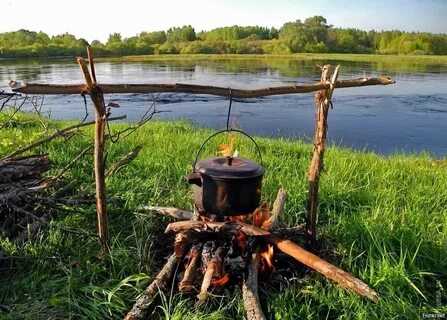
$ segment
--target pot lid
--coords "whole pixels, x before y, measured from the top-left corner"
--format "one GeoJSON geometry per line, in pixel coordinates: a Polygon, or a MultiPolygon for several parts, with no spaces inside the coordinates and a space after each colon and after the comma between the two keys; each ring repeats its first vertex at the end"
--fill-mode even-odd
{"type": "Polygon", "coordinates": [[[264,168],[255,162],[244,158],[236,157],[214,157],[206,159],[199,161],[196,165],[196,171],[202,174],[215,178],[229,179],[252,178],[260,176],[264,174],[264,168]]]}

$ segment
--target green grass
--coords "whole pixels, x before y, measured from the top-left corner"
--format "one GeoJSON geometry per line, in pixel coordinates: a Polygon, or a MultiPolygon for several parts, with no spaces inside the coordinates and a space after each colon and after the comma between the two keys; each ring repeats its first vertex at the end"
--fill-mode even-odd
{"type": "Polygon", "coordinates": [[[350,54],[328,53],[320,53],[316,54],[308,53],[298,53],[296,54],[275,55],[265,54],[193,54],[153,55],[131,56],[126,56],[118,58],[101,58],[105,60],[110,60],[130,62],[159,61],[186,60],[202,60],[215,61],[231,59],[234,60],[248,60],[259,59],[263,60],[280,59],[286,59],[307,61],[316,60],[332,60],[354,62],[370,62],[393,63],[410,63],[433,64],[447,64],[447,55],[440,56],[432,55],[389,55],[367,54],[350,54]]]}
{"type": "MultiPolygon", "coordinates": [[[[422,313],[447,313],[447,187],[447,161],[433,159],[428,155],[395,155],[388,157],[331,146],[325,155],[325,169],[321,182],[319,230],[325,250],[329,250],[332,261],[365,281],[379,292],[382,300],[376,305],[339,288],[314,272],[300,278],[290,279],[281,292],[267,283],[261,289],[263,308],[271,319],[420,319],[422,313]]],[[[151,122],[127,139],[108,146],[107,162],[111,163],[137,145],[143,144],[144,148],[134,161],[107,181],[111,235],[111,257],[102,261],[98,257],[98,240],[86,234],[95,232],[95,209],[93,205],[66,208],[35,239],[19,246],[0,236],[0,247],[10,255],[23,257],[10,265],[0,267],[13,270],[0,272],[0,304],[12,308],[10,313],[0,313],[0,319],[120,319],[162,264],[169,240],[163,234],[166,219],[135,212],[138,206],[147,204],[191,208],[189,189],[183,178],[191,168],[191,162],[200,144],[211,131],[197,128],[186,122],[151,122]]],[[[291,226],[303,222],[306,198],[306,173],[312,146],[296,140],[258,138],[267,172],[264,182],[263,198],[271,203],[279,186],[283,186],[290,192],[282,222],[291,226]]],[[[163,296],[150,319],[243,319],[244,314],[238,290],[232,295],[213,298],[206,306],[194,307],[194,300],[168,293],[163,296]]],[[[28,116],[18,115],[9,127],[0,131],[0,156],[37,138],[43,132],[38,122],[28,116]]],[[[36,150],[48,153],[53,164],[52,174],[62,167],[84,147],[91,143],[92,128],[67,141],[57,140],[36,150]]],[[[91,157],[85,157],[66,175],[67,181],[75,180],[72,196],[94,191],[91,157]]],[[[238,148],[243,155],[254,157],[250,144],[241,138],[238,148]]],[[[50,122],[50,129],[66,126],[68,122],[50,122]]],[[[210,144],[204,156],[212,154],[216,144],[210,144]]],[[[112,125],[112,131],[125,125],[112,125]]]]}

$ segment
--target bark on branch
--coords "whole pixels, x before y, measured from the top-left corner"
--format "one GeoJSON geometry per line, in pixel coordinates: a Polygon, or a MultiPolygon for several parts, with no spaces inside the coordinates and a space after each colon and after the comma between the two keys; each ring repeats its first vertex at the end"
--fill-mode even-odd
{"type": "Polygon", "coordinates": [[[253,253],[249,263],[246,277],[243,282],[242,287],[242,291],[245,310],[246,312],[247,320],[265,320],[266,318],[262,310],[262,307],[260,303],[258,292],[258,279],[259,257],[258,253],[253,253]]]}
{"type": "Polygon", "coordinates": [[[178,220],[192,220],[194,216],[193,212],[192,212],[185,210],[172,207],[147,206],[144,206],[140,208],[139,207],[138,211],[143,212],[154,212],[160,214],[164,216],[168,216],[174,218],[178,220]]]}
{"type": "Polygon", "coordinates": [[[179,285],[179,291],[183,293],[188,293],[192,291],[193,287],[193,283],[196,275],[198,271],[197,270],[199,265],[201,252],[201,246],[202,245],[198,244],[191,247],[189,254],[189,260],[182,279],[179,285]]]}

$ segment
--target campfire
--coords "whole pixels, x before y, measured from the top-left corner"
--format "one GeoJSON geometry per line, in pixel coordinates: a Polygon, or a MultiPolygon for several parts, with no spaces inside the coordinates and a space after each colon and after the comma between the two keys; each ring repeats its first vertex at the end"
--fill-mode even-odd
{"type": "Polygon", "coordinates": [[[174,251],[162,269],[125,317],[126,320],[144,319],[158,291],[175,285],[179,292],[196,296],[198,305],[204,303],[212,292],[229,285],[241,285],[247,319],[266,319],[262,310],[258,294],[258,273],[274,273],[275,267],[273,261],[277,252],[281,252],[293,258],[303,265],[318,272],[341,286],[373,301],[378,302],[378,294],[363,282],[284,237],[278,226],[278,218],[282,214],[287,196],[286,190],[280,188],[271,211],[267,203],[261,203],[261,190],[264,171],[263,166],[251,160],[234,155],[234,138],[230,137],[229,143],[219,148],[221,156],[198,161],[202,146],[193,165],[193,171],[187,178],[194,191],[194,213],[176,208],[156,207],[148,207],[144,209],[180,220],[169,224],[165,232],[175,235],[174,251]]]}

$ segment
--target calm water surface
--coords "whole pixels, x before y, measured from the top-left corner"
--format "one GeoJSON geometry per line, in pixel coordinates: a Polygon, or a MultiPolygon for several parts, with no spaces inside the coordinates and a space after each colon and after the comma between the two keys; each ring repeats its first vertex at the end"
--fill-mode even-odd
{"type": "MultiPolygon", "coordinates": [[[[397,81],[396,85],[343,89],[336,90],[333,99],[334,107],[329,116],[329,139],[333,143],[357,149],[365,149],[384,154],[399,152],[419,152],[426,151],[440,158],[447,154],[447,65],[362,63],[327,61],[341,64],[341,79],[387,74],[397,81]]],[[[237,88],[255,88],[315,81],[319,78],[318,61],[300,61],[288,59],[255,59],[249,60],[140,62],[131,63],[97,62],[97,80],[106,83],[185,83],[206,84],[237,88]]],[[[232,123],[252,134],[267,136],[300,137],[307,139],[312,136],[314,119],[313,94],[301,94],[270,97],[240,101],[233,103],[232,123]]],[[[157,94],[157,109],[172,111],[158,115],[163,119],[188,119],[202,126],[220,128],[225,126],[228,100],[214,96],[181,94],[157,94]]],[[[0,88],[5,88],[10,79],[44,83],[80,83],[81,75],[78,66],[72,62],[62,61],[0,62],[0,88]]],[[[43,110],[56,119],[82,119],[84,115],[83,99],[79,96],[46,96],[43,110]]],[[[114,115],[127,114],[129,120],[136,121],[152,102],[153,95],[106,95],[106,102],[111,101],[118,103],[121,107],[113,110],[114,115]]]]}

